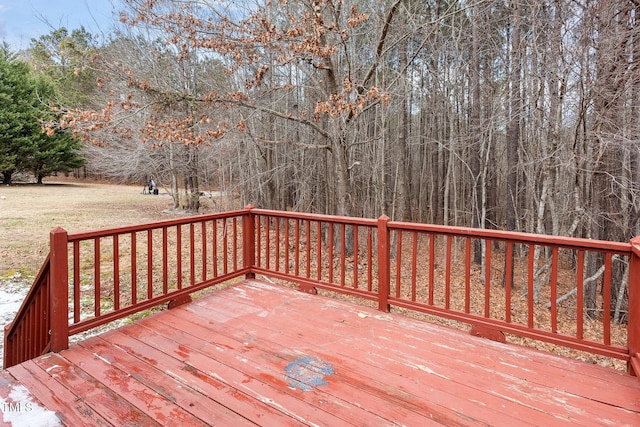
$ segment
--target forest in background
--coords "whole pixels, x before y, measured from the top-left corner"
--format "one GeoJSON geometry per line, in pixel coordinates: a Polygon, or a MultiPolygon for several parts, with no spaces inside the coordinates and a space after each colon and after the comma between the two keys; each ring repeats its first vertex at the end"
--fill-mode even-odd
{"type": "MultiPolygon", "coordinates": [[[[638,5],[635,1],[550,1],[300,0],[210,1],[120,0],[120,21],[101,40],[81,29],[58,29],[32,42],[29,50],[19,53],[38,77],[53,84],[58,95],[47,130],[71,131],[82,143],[90,171],[118,182],[142,182],[151,177],[173,196],[174,207],[197,212],[201,195],[213,190],[234,196],[241,205],[251,204],[264,208],[367,217],[387,214],[391,219],[619,241],[626,241],[639,234],[639,179],[638,138],[640,95],[638,5]]],[[[590,253],[585,258],[585,295],[590,314],[595,312],[605,261],[602,254],[590,253]]],[[[626,307],[627,260],[613,257],[611,307],[626,307]]],[[[552,253],[542,249],[535,252],[536,280],[546,276],[552,253]]],[[[474,246],[474,262],[482,263],[482,248],[474,246]]]]}
{"type": "Polygon", "coordinates": [[[92,170],[112,179],[142,182],[149,175],[173,191],[176,206],[197,211],[200,191],[211,188],[239,195],[241,202],[267,208],[370,217],[386,214],[395,219],[624,241],[638,234],[638,139],[640,87],[637,4],[632,1],[443,1],[401,0],[368,2],[353,0],[212,2],[122,0],[120,22],[100,44],[84,31],[58,31],[34,41],[26,55],[35,68],[67,89],[56,110],[66,115],[52,125],[71,129],[86,142],[83,154],[89,159],[92,170]]]}

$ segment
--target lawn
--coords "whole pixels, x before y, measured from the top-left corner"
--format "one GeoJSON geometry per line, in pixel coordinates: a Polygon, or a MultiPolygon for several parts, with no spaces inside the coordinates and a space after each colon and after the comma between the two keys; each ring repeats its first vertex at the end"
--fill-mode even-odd
{"type": "MultiPolygon", "coordinates": [[[[33,277],[38,271],[48,252],[49,234],[52,229],[60,226],[70,232],[77,232],[109,227],[142,223],[173,218],[181,214],[168,213],[172,206],[172,199],[168,194],[152,195],[142,194],[142,186],[133,186],[70,182],[52,182],[42,185],[20,185],[0,187],[0,279],[7,279],[19,274],[24,277],[33,277]]],[[[209,200],[204,200],[204,213],[210,208],[209,200]]]]}

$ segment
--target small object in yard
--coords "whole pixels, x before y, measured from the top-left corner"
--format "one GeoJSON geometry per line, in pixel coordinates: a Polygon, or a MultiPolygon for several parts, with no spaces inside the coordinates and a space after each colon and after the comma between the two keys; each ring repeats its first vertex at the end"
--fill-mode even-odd
{"type": "Polygon", "coordinates": [[[156,184],[152,177],[150,178],[145,189],[148,188],[148,194],[152,194],[157,195],[158,193],[158,189],[156,184]]]}

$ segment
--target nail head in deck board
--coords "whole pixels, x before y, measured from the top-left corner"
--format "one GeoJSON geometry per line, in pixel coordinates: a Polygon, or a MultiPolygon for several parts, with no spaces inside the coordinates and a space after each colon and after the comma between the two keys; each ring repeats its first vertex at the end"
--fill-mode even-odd
{"type": "MultiPolygon", "coordinates": [[[[167,407],[157,410],[163,413],[179,406],[184,413],[201,415],[204,402],[220,409],[234,423],[247,421],[259,425],[385,425],[412,425],[435,424],[447,425],[566,424],[592,425],[597,424],[640,425],[640,381],[626,374],[526,348],[479,339],[464,333],[412,319],[256,281],[246,281],[94,338],[60,353],[46,355],[4,371],[1,377],[23,384],[42,405],[60,414],[64,425],[97,424],[104,420],[117,424],[135,420],[153,425],[154,421],[139,408],[144,404],[132,397],[134,391],[159,393],[152,402],[167,407]],[[329,384],[304,391],[291,389],[283,373],[296,359],[315,358],[330,365],[334,372],[324,378],[329,384]],[[128,377],[132,382],[120,390],[118,384],[128,377]],[[54,393],[62,399],[45,399],[45,393],[54,393]]],[[[0,382],[1,393],[9,388],[0,382]]]]}

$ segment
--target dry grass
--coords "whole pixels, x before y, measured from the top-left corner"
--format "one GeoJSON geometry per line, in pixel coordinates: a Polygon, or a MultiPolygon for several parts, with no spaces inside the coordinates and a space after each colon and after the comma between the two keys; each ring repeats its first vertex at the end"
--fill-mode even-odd
{"type": "MultiPolygon", "coordinates": [[[[155,195],[142,195],[142,186],[130,186],[68,181],[50,182],[43,185],[20,185],[0,187],[0,279],[14,276],[17,272],[26,277],[32,277],[37,273],[48,252],[49,234],[52,229],[60,226],[70,232],[77,232],[108,227],[128,225],[168,219],[176,216],[164,212],[172,207],[172,198],[166,194],[155,195]]],[[[213,209],[211,201],[204,199],[202,212],[207,212],[213,209]]]]}

